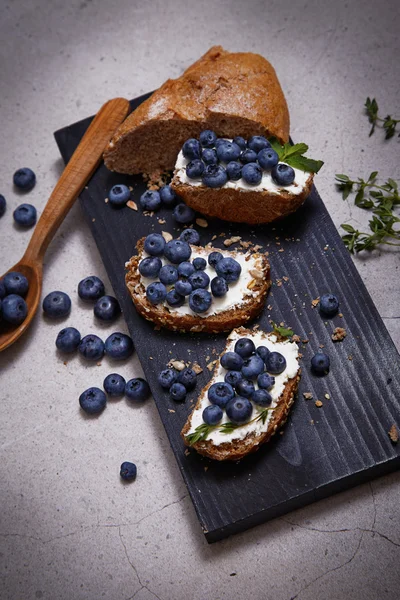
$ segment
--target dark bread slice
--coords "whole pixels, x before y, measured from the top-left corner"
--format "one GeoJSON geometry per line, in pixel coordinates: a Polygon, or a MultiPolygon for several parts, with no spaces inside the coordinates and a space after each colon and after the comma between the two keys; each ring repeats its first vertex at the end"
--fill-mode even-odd
{"type": "MultiPolygon", "coordinates": [[[[194,314],[179,314],[164,304],[154,305],[148,301],[139,271],[139,263],[143,256],[144,248],[144,237],[137,242],[137,255],[133,256],[126,264],[126,284],[130,293],[136,309],[144,318],[155,323],[156,325],[170,330],[182,332],[206,332],[213,333],[229,331],[254,319],[262,310],[268,290],[271,284],[269,262],[264,254],[253,252],[241,253],[258,260],[259,267],[256,271],[251,290],[256,295],[248,297],[235,307],[206,317],[201,317],[194,314]]],[[[214,251],[218,251],[233,258],[239,254],[237,251],[228,251],[210,247],[203,248],[191,245],[192,250],[210,253],[214,251]]]]}
{"type": "MultiPolygon", "coordinates": [[[[197,441],[191,446],[186,438],[191,428],[192,417],[196,410],[199,410],[203,399],[211,385],[215,382],[215,378],[220,365],[220,358],[227,350],[231,343],[231,336],[236,333],[241,337],[253,337],[254,331],[247,329],[241,327],[232,332],[229,337],[224,350],[221,354],[215,366],[213,377],[203,389],[193,410],[189,416],[181,432],[184,444],[194,449],[199,453],[212,459],[220,461],[227,460],[238,460],[251,453],[259,449],[260,445],[268,442],[271,438],[286,421],[291,407],[294,401],[300,379],[300,366],[295,376],[287,380],[269,422],[265,424],[265,430],[259,433],[250,432],[242,439],[233,438],[231,441],[214,444],[212,440],[197,441]]],[[[277,334],[273,333],[265,334],[265,338],[277,334]]]]}
{"type": "Polygon", "coordinates": [[[118,129],[104,153],[104,160],[108,169],[122,173],[132,174],[137,173],[151,174],[157,171],[173,170],[176,157],[185,140],[191,137],[198,137],[203,129],[213,129],[220,137],[232,137],[239,135],[248,138],[253,135],[275,136],[282,143],[287,142],[289,137],[289,115],[286,101],[274,69],[266,59],[255,53],[229,53],[220,46],[215,46],[193,64],[177,79],[167,81],[132,113],[118,129]]]}

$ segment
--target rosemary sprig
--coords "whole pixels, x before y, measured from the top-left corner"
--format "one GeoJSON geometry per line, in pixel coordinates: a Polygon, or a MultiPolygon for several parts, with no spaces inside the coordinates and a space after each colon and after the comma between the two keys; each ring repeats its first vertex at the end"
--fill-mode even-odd
{"type": "Polygon", "coordinates": [[[380,117],[378,113],[379,109],[378,105],[375,98],[371,100],[368,96],[364,105],[368,119],[372,126],[368,136],[370,136],[374,133],[377,122],[382,123],[382,126],[385,131],[385,139],[389,139],[393,137],[395,133],[397,124],[400,123],[400,119],[395,119],[388,115],[384,118],[380,117]]]}

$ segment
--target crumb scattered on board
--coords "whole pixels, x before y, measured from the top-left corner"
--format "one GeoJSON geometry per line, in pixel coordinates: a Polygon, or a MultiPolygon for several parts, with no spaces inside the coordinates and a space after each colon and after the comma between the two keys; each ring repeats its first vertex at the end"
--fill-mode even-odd
{"type": "Polygon", "coordinates": [[[305,392],[304,391],[303,396],[306,400],[311,400],[313,397],[311,393],[309,392],[305,392]]]}
{"type": "Polygon", "coordinates": [[[315,298],[317,299],[312,300],[311,304],[313,308],[317,307],[320,301],[320,297],[315,298]]]}
{"type": "Polygon", "coordinates": [[[395,424],[393,424],[390,429],[388,433],[390,439],[394,444],[398,443],[399,439],[399,433],[397,428],[395,424]]]}
{"type": "Polygon", "coordinates": [[[345,329],[340,327],[336,327],[333,332],[331,338],[334,342],[339,342],[341,341],[346,337],[347,333],[345,329]]]}
{"type": "Polygon", "coordinates": [[[319,408],[323,406],[323,402],[320,400],[316,400],[315,402],[315,406],[319,408]]]}
{"type": "Polygon", "coordinates": [[[134,201],[130,200],[125,204],[131,209],[137,211],[138,209],[137,205],[134,201]]]}

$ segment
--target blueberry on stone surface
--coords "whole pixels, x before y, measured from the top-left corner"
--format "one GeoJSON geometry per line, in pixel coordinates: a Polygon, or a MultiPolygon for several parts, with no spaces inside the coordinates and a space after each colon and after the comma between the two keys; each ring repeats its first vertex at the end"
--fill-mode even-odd
{"type": "Polygon", "coordinates": [[[217,153],[215,149],[214,149],[207,148],[203,149],[201,154],[201,158],[205,165],[216,164],[218,164],[218,158],[217,153]]]}
{"type": "Polygon", "coordinates": [[[13,217],[16,223],[22,227],[28,228],[33,226],[36,222],[37,216],[37,212],[35,207],[31,204],[23,203],[16,208],[13,213],[13,217]]]}
{"type": "Polygon", "coordinates": [[[121,206],[125,205],[130,198],[130,190],[126,185],[122,184],[115,184],[110,190],[108,194],[108,198],[111,205],[116,206],[121,206]]]}
{"type": "Polygon", "coordinates": [[[230,384],[232,387],[236,387],[237,383],[243,378],[241,371],[233,370],[229,370],[225,375],[224,380],[225,382],[230,384]]]}
{"type": "Polygon", "coordinates": [[[89,276],[80,281],[78,285],[78,294],[81,299],[85,301],[93,301],[105,295],[105,287],[103,282],[96,276],[89,276]]]}
{"type": "Polygon", "coordinates": [[[248,357],[245,361],[243,365],[241,370],[244,377],[251,380],[257,378],[259,374],[263,372],[265,367],[264,362],[260,356],[256,354],[248,357]]]}
{"type": "Polygon", "coordinates": [[[120,375],[116,373],[112,373],[107,375],[103,382],[103,386],[105,391],[109,396],[114,397],[118,397],[124,395],[126,383],[125,379],[120,375]]]}
{"type": "Polygon", "coordinates": [[[328,373],[330,366],[330,359],[328,355],[322,352],[318,352],[311,358],[311,367],[314,373],[321,375],[328,373]]]}
{"type": "Polygon", "coordinates": [[[96,387],[91,387],[86,390],[80,395],[79,399],[79,403],[83,411],[89,414],[96,414],[101,412],[105,408],[106,404],[106,396],[103,390],[96,387]]]}
{"type": "Polygon", "coordinates": [[[235,393],[234,388],[229,383],[223,382],[216,382],[210,386],[207,393],[209,401],[214,404],[219,406],[224,409],[228,402],[234,397],[235,393]]]}
{"type": "Polygon", "coordinates": [[[271,148],[264,148],[258,153],[257,158],[258,162],[262,168],[266,170],[270,170],[279,163],[279,159],[278,154],[271,148]]]}
{"type": "Polygon", "coordinates": [[[205,270],[207,266],[207,262],[204,258],[200,257],[197,257],[193,259],[193,265],[197,271],[201,270],[205,270]]]}
{"type": "Polygon", "coordinates": [[[250,163],[255,163],[257,159],[257,153],[249,148],[248,148],[242,152],[239,158],[239,159],[242,164],[242,165],[250,163]]]}
{"type": "Polygon", "coordinates": [[[61,330],[58,334],[55,342],[57,349],[63,352],[69,353],[73,352],[77,350],[81,339],[81,334],[76,328],[72,327],[68,327],[61,330]]]}
{"type": "Polygon", "coordinates": [[[112,321],[117,318],[121,311],[120,306],[116,298],[109,295],[105,295],[97,300],[94,306],[94,314],[99,320],[106,321],[112,321]]]}
{"type": "Polygon", "coordinates": [[[142,276],[152,278],[157,277],[162,267],[162,262],[160,258],[154,256],[150,256],[141,260],[139,264],[139,271],[142,276]]]}
{"type": "Polygon", "coordinates": [[[179,279],[178,271],[176,267],[172,265],[167,264],[162,266],[158,274],[159,280],[165,285],[171,285],[175,283],[179,279]]]}
{"type": "Polygon", "coordinates": [[[210,286],[212,295],[217,298],[224,297],[227,293],[229,289],[228,285],[226,281],[226,280],[221,277],[214,277],[211,281],[211,282],[210,286]]]}
{"type": "Polygon", "coordinates": [[[208,256],[208,261],[209,265],[215,268],[216,264],[222,259],[224,258],[222,253],[218,251],[212,251],[208,256]]]}
{"type": "Polygon", "coordinates": [[[177,379],[178,382],[184,385],[187,391],[189,391],[195,388],[197,381],[197,376],[195,372],[192,368],[188,367],[179,372],[177,379]]]}
{"type": "Polygon", "coordinates": [[[276,375],[281,374],[286,368],[286,360],[284,356],[278,352],[270,352],[265,361],[266,369],[270,374],[276,375]]]}
{"type": "Polygon", "coordinates": [[[336,295],[331,293],[327,293],[320,297],[319,308],[321,314],[327,317],[331,317],[337,314],[339,309],[339,301],[336,295]]]}
{"type": "Polygon", "coordinates": [[[183,297],[187,296],[191,295],[190,294],[193,290],[192,285],[188,282],[190,281],[182,280],[178,280],[175,284],[175,289],[176,293],[183,297]]]}
{"type": "Polygon", "coordinates": [[[203,173],[202,177],[202,181],[205,186],[212,188],[219,188],[223,186],[227,182],[228,178],[227,173],[225,169],[222,165],[217,165],[211,164],[206,167],[203,173]]]}
{"type": "Polygon", "coordinates": [[[159,192],[155,190],[146,190],[140,197],[139,201],[141,206],[143,210],[150,211],[157,211],[161,206],[161,198],[159,192]]]}
{"type": "Polygon", "coordinates": [[[248,141],[248,147],[258,153],[259,152],[264,148],[269,148],[272,146],[264,136],[252,136],[248,141]]]}
{"type": "Polygon", "coordinates": [[[252,381],[245,379],[240,379],[235,386],[235,389],[238,395],[248,398],[254,393],[255,389],[254,383],[252,381]]]}
{"type": "Polygon", "coordinates": [[[126,383],[125,390],[125,394],[129,400],[137,402],[144,402],[150,395],[150,388],[146,380],[142,378],[133,378],[126,383]]]}
{"type": "Polygon", "coordinates": [[[275,384],[275,377],[274,377],[269,374],[265,372],[260,374],[259,374],[257,378],[257,385],[258,383],[259,388],[268,390],[269,391],[275,384]]]}
{"type": "Polygon", "coordinates": [[[136,479],[137,473],[137,468],[135,464],[131,462],[127,461],[126,461],[121,464],[120,471],[120,476],[123,480],[128,481],[132,481],[136,479]]]}
{"type": "Polygon", "coordinates": [[[207,289],[209,285],[210,281],[210,279],[207,273],[203,271],[197,271],[191,275],[188,280],[194,290],[202,288],[203,289],[207,289]]]}
{"type": "Polygon", "coordinates": [[[166,185],[162,187],[161,187],[159,191],[160,196],[162,204],[167,207],[174,207],[178,200],[178,197],[174,190],[172,189],[170,185],[166,185]]]}
{"type": "Polygon", "coordinates": [[[164,252],[165,257],[172,263],[177,264],[187,261],[190,257],[192,252],[190,245],[186,242],[180,239],[176,239],[168,242],[165,247],[164,252]]]}
{"type": "Polygon", "coordinates": [[[210,308],[212,301],[212,297],[210,293],[206,289],[200,288],[193,291],[189,296],[189,305],[192,311],[197,313],[201,313],[206,312],[210,308]]]}
{"type": "Polygon", "coordinates": [[[229,283],[237,281],[239,279],[241,272],[241,266],[239,262],[229,256],[218,261],[215,266],[215,269],[218,276],[223,278],[229,283]]]}
{"type": "Polygon", "coordinates": [[[230,400],[226,406],[226,413],[229,419],[232,423],[240,425],[245,423],[250,420],[251,414],[252,416],[253,407],[249,399],[240,396],[236,396],[230,400]]]}
{"type": "Polygon", "coordinates": [[[173,211],[172,216],[178,223],[183,224],[188,224],[193,222],[195,218],[195,211],[184,203],[179,203],[181,204],[176,205],[173,211]]]}
{"type": "Polygon", "coordinates": [[[5,197],[1,194],[0,195],[0,218],[5,214],[6,208],[6,201],[5,197]]]}
{"type": "Polygon", "coordinates": [[[186,399],[187,391],[184,385],[178,382],[174,382],[170,388],[170,395],[173,400],[177,402],[182,402],[186,399]]]}
{"type": "Polygon", "coordinates": [[[187,228],[182,231],[179,237],[179,239],[180,239],[190,244],[197,245],[200,241],[200,236],[199,234],[195,229],[191,228],[187,228]]]}
{"type": "Polygon", "coordinates": [[[206,407],[203,411],[202,416],[204,423],[212,426],[218,424],[222,420],[223,414],[223,410],[219,406],[214,404],[206,407]]]}
{"type": "Polygon", "coordinates": [[[171,388],[172,384],[176,382],[178,377],[178,373],[175,369],[171,368],[167,368],[160,372],[158,376],[158,381],[162,388],[169,390],[171,388]]]}
{"type": "Polygon", "coordinates": [[[267,357],[270,353],[270,350],[265,346],[261,346],[263,345],[256,347],[256,353],[261,357],[264,362],[266,361],[267,357]]]}
{"type": "Polygon", "coordinates": [[[229,351],[224,353],[221,357],[220,362],[223,368],[230,370],[239,370],[242,368],[244,361],[242,357],[235,352],[229,351]]]}
{"type": "Polygon", "coordinates": [[[146,296],[149,301],[153,304],[158,304],[163,302],[166,298],[167,294],[167,290],[164,284],[160,282],[155,282],[151,284],[146,288],[146,296]]]}
{"type": "Polygon", "coordinates": [[[237,144],[240,148],[241,150],[245,150],[247,146],[247,142],[246,141],[243,137],[239,136],[235,136],[237,137],[233,138],[233,142],[237,144]]]}
{"type": "Polygon", "coordinates": [[[3,279],[3,283],[5,287],[6,294],[16,294],[20,296],[24,297],[28,291],[29,285],[28,279],[21,273],[16,271],[11,271],[6,274],[3,279]]]}
{"type": "Polygon", "coordinates": [[[182,261],[178,266],[178,273],[180,277],[187,278],[195,272],[195,269],[192,263],[188,261],[182,261]]]}
{"type": "Polygon", "coordinates": [[[255,351],[255,345],[253,341],[249,338],[241,338],[235,343],[234,350],[236,352],[244,359],[250,357],[255,351]]]}
{"type": "Polygon", "coordinates": [[[14,173],[13,178],[13,182],[16,187],[21,190],[25,191],[29,191],[35,186],[36,182],[36,176],[34,172],[29,168],[20,168],[14,173]]]}
{"type": "Polygon", "coordinates": [[[164,238],[161,234],[153,233],[146,236],[144,243],[144,248],[145,252],[151,256],[162,256],[164,251],[165,245],[166,243],[164,238]]]}
{"type": "Polygon", "coordinates": [[[293,168],[288,165],[284,163],[279,163],[271,169],[271,176],[273,180],[277,185],[282,186],[287,186],[293,183],[295,176],[295,172],[293,168]]]}
{"type": "Polygon", "coordinates": [[[28,312],[26,303],[24,299],[20,296],[15,294],[11,294],[3,298],[1,307],[2,313],[2,319],[8,323],[15,325],[18,325],[24,321],[26,317],[28,312]]]}
{"type": "Polygon", "coordinates": [[[203,173],[205,168],[205,164],[204,163],[201,159],[197,158],[198,159],[191,160],[186,166],[186,174],[189,179],[197,179],[201,177],[203,173]]]}
{"type": "Polygon", "coordinates": [[[179,294],[175,289],[169,290],[166,296],[166,301],[168,305],[174,308],[177,308],[183,305],[185,301],[185,297],[184,296],[179,294]]]}
{"type": "Polygon", "coordinates": [[[256,404],[263,407],[266,407],[270,405],[272,401],[272,397],[269,392],[265,389],[256,389],[251,396],[251,400],[256,404]]]}
{"type": "Polygon", "coordinates": [[[200,143],[203,147],[204,148],[213,148],[217,139],[217,137],[214,131],[210,130],[203,130],[200,134],[199,139],[200,143]]]}
{"type": "Polygon", "coordinates": [[[242,176],[242,166],[239,162],[235,161],[230,161],[226,166],[226,172],[229,180],[232,181],[238,181],[242,176]]]}
{"type": "Polygon", "coordinates": [[[119,332],[114,332],[106,339],[105,344],[105,352],[109,357],[114,359],[121,360],[129,358],[132,354],[134,350],[134,345],[131,337],[126,334],[119,332]]]}
{"type": "Polygon", "coordinates": [[[201,150],[201,146],[198,140],[194,138],[190,138],[184,142],[182,149],[183,156],[188,160],[192,160],[200,158],[201,150]]]}
{"type": "Polygon", "coordinates": [[[91,360],[98,360],[102,358],[104,354],[105,348],[104,343],[98,336],[93,334],[90,334],[83,337],[80,342],[78,348],[81,355],[85,358],[91,360]]]}
{"type": "Polygon", "coordinates": [[[216,151],[217,153],[218,159],[226,163],[237,160],[241,153],[241,149],[235,142],[231,142],[227,140],[224,142],[219,144],[216,151]]]}
{"type": "Polygon", "coordinates": [[[261,182],[262,178],[262,171],[259,165],[255,162],[251,162],[244,165],[242,169],[242,177],[247,184],[253,185],[257,185],[261,182]]]}
{"type": "Polygon", "coordinates": [[[43,310],[48,317],[55,318],[60,318],[69,315],[71,308],[71,300],[69,296],[65,293],[61,291],[53,291],[48,294],[44,299],[42,305],[43,310]]]}

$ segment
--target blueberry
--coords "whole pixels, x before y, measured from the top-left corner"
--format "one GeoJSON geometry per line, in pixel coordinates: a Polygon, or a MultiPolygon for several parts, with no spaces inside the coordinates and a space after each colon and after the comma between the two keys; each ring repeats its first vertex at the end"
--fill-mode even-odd
{"type": "Polygon", "coordinates": [[[91,301],[96,300],[105,295],[105,287],[102,281],[96,276],[89,276],[79,282],[78,287],[78,294],[81,299],[85,301],[91,301]]]}
{"type": "Polygon", "coordinates": [[[151,256],[162,256],[164,252],[165,245],[166,243],[164,238],[161,234],[153,233],[146,236],[144,243],[144,248],[145,252],[151,256]]]}
{"type": "Polygon", "coordinates": [[[271,148],[264,148],[258,153],[257,158],[258,162],[262,168],[266,170],[270,170],[279,163],[279,159],[278,154],[271,148]]]}
{"type": "Polygon", "coordinates": [[[139,202],[143,210],[150,211],[156,211],[160,208],[161,204],[161,198],[159,192],[155,190],[148,190],[140,196],[139,202]]]}
{"type": "Polygon", "coordinates": [[[265,364],[266,364],[266,370],[270,373],[277,375],[283,372],[286,368],[286,360],[284,356],[278,352],[271,352],[267,357],[265,364]]]}
{"type": "Polygon", "coordinates": [[[223,410],[217,405],[211,405],[206,407],[203,411],[202,416],[204,423],[211,426],[218,424],[221,420],[223,416],[223,410]]]}
{"type": "Polygon", "coordinates": [[[204,171],[205,167],[205,166],[204,162],[200,159],[195,159],[186,164],[186,174],[189,179],[197,179],[201,177],[204,171]]]}
{"type": "Polygon", "coordinates": [[[21,190],[26,191],[30,190],[35,186],[36,182],[36,176],[34,172],[29,168],[20,168],[14,173],[13,178],[13,182],[16,187],[21,190]]]}
{"type": "Polygon", "coordinates": [[[179,203],[174,209],[172,215],[177,222],[181,224],[188,224],[194,221],[195,217],[195,211],[184,203],[179,203]]]}
{"type": "Polygon", "coordinates": [[[135,464],[131,462],[126,461],[121,464],[120,471],[120,476],[123,480],[128,481],[132,481],[136,479],[137,473],[137,468],[135,464]]]}
{"type": "Polygon", "coordinates": [[[141,260],[139,264],[139,270],[140,274],[144,277],[154,278],[157,277],[162,267],[162,262],[160,258],[151,256],[152,257],[147,257],[141,260]]]}
{"type": "Polygon", "coordinates": [[[311,367],[314,373],[322,375],[328,373],[330,366],[330,360],[328,355],[322,352],[318,352],[311,358],[311,367]]]}
{"type": "Polygon", "coordinates": [[[209,265],[215,268],[216,264],[222,259],[223,259],[223,255],[222,253],[217,251],[212,251],[208,256],[208,261],[209,265]]]}
{"type": "Polygon", "coordinates": [[[230,370],[225,374],[224,381],[235,387],[239,381],[243,378],[241,371],[234,370],[230,370]]]}
{"type": "Polygon", "coordinates": [[[217,153],[215,149],[206,148],[202,150],[201,158],[205,165],[216,164],[214,165],[218,164],[218,158],[217,153]]]}
{"type": "Polygon", "coordinates": [[[178,372],[174,369],[170,368],[166,368],[168,369],[162,370],[158,376],[158,381],[162,388],[170,390],[169,389],[171,388],[172,384],[176,382],[178,377],[178,372]]]}
{"type": "Polygon", "coordinates": [[[191,275],[195,272],[195,269],[192,263],[187,261],[183,261],[185,262],[181,262],[178,266],[178,273],[180,277],[188,278],[191,275]]]}
{"type": "Polygon", "coordinates": [[[110,190],[108,194],[108,198],[110,203],[114,206],[121,206],[125,205],[130,198],[130,190],[126,185],[122,184],[115,184],[110,190]]]}
{"type": "Polygon", "coordinates": [[[199,138],[200,142],[201,145],[205,148],[213,148],[217,139],[217,137],[214,131],[210,130],[203,130],[200,134],[199,138]]]}
{"type": "Polygon", "coordinates": [[[200,158],[201,148],[200,143],[197,139],[191,138],[187,140],[183,143],[182,151],[183,155],[186,159],[191,160],[200,158]]]}
{"type": "Polygon", "coordinates": [[[179,372],[177,380],[180,383],[185,386],[186,390],[189,391],[195,388],[197,381],[197,376],[195,372],[192,368],[188,367],[179,372]]]}
{"type": "Polygon", "coordinates": [[[192,286],[193,290],[200,289],[200,288],[205,289],[207,289],[209,285],[210,281],[208,274],[203,271],[197,271],[189,277],[189,282],[192,286]]]}
{"type": "Polygon", "coordinates": [[[94,315],[99,319],[103,321],[112,321],[117,318],[121,311],[120,306],[116,298],[109,295],[105,295],[97,300],[94,306],[94,315]]]}
{"type": "Polygon", "coordinates": [[[270,353],[270,350],[265,346],[259,346],[258,348],[257,346],[256,352],[262,359],[264,362],[264,364],[267,358],[270,353]]]}
{"type": "Polygon", "coordinates": [[[241,272],[241,265],[234,259],[230,257],[226,257],[216,263],[215,268],[218,276],[223,278],[229,283],[237,281],[239,279],[241,272]]]}
{"type": "Polygon", "coordinates": [[[5,288],[6,294],[16,294],[20,296],[24,297],[28,291],[29,285],[28,279],[21,273],[15,271],[11,271],[4,276],[3,281],[5,288]]]}
{"type": "Polygon", "coordinates": [[[37,214],[36,208],[30,204],[23,203],[16,208],[13,213],[13,217],[16,223],[21,226],[28,228],[36,224],[37,214]]]}
{"type": "Polygon", "coordinates": [[[171,307],[176,308],[180,307],[184,304],[185,300],[184,296],[180,295],[174,288],[167,293],[166,297],[166,301],[171,307]]]}
{"type": "Polygon", "coordinates": [[[243,375],[247,379],[256,379],[259,374],[263,372],[265,367],[264,362],[260,356],[255,354],[246,359],[241,370],[243,375]]]}
{"type": "Polygon", "coordinates": [[[85,358],[91,360],[98,360],[102,358],[104,354],[105,348],[104,343],[98,336],[93,334],[90,334],[83,337],[80,342],[78,348],[81,355],[85,358]]]}
{"type": "Polygon", "coordinates": [[[237,160],[240,157],[241,149],[235,142],[231,142],[227,140],[225,142],[218,145],[217,150],[217,155],[220,160],[226,163],[237,160]]]}
{"type": "Polygon", "coordinates": [[[252,136],[248,141],[248,147],[258,153],[259,152],[264,148],[269,148],[272,146],[264,136],[252,136]]]}
{"type": "Polygon", "coordinates": [[[178,200],[178,197],[174,190],[172,189],[170,185],[166,185],[162,187],[161,187],[159,191],[160,196],[162,204],[168,207],[174,207],[178,200]]]}
{"type": "Polygon", "coordinates": [[[0,218],[3,216],[6,210],[6,201],[5,197],[1,194],[0,195],[0,218]]]}
{"type": "Polygon", "coordinates": [[[80,395],[79,399],[79,403],[83,411],[89,414],[96,414],[102,412],[106,405],[106,396],[104,392],[100,389],[96,387],[91,387],[86,390],[80,395]]]}
{"type": "Polygon", "coordinates": [[[184,401],[186,397],[187,391],[184,385],[178,382],[174,382],[170,388],[170,395],[173,400],[177,402],[182,402],[184,401]]]}
{"type": "Polygon", "coordinates": [[[25,300],[21,297],[15,294],[10,294],[5,297],[2,301],[2,318],[7,322],[16,325],[18,325],[24,321],[27,315],[27,306],[25,300]]]}
{"type": "Polygon", "coordinates": [[[272,397],[270,393],[265,389],[256,389],[251,396],[251,400],[256,404],[260,406],[265,407],[270,405],[272,401],[272,397]]]}
{"type": "Polygon", "coordinates": [[[187,228],[182,231],[179,237],[179,239],[191,244],[197,245],[200,241],[200,236],[198,232],[195,229],[191,228],[187,228]]]}
{"type": "Polygon", "coordinates": [[[134,350],[134,345],[131,337],[123,333],[119,332],[113,332],[105,341],[105,351],[107,355],[111,358],[120,360],[129,358],[132,354],[134,350]]]}
{"type": "Polygon", "coordinates": [[[240,379],[235,386],[235,389],[238,395],[248,398],[254,393],[255,389],[254,383],[252,381],[244,379],[240,379]]]}
{"type": "Polygon", "coordinates": [[[160,282],[154,282],[147,287],[146,292],[146,296],[149,301],[153,304],[158,304],[163,302],[166,298],[167,294],[167,290],[164,284],[160,282]]]}
{"type": "Polygon", "coordinates": [[[319,306],[320,313],[324,316],[331,317],[337,314],[339,309],[339,303],[338,299],[333,293],[328,293],[321,296],[319,306]]]}
{"type": "Polygon", "coordinates": [[[48,294],[44,299],[42,305],[43,310],[48,317],[55,318],[64,317],[70,314],[71,308],[71,301],[69,296],[65,293],[61,291],[53,291],[48,294]]]}
{"type": "Polygon", "coordinates": [[[146,380],[142,378],[133,378],[126,383],[125,390],[125,394],[129,400],[132,400],[138,402],[144,402],[150,395],[150,388],[146,380]]]}
{"type": "Polygon", "coordinates": [[[240,338],[236,343],[234,349],[243,359],[250,357],[255,351],[255,345],[253,341],[249,338],[240,338]]]}
{"type": "Polygon", "coordinates": [[[226,165],[226,169],[227,175],[229,180],[234,181],[238,181],[242,176],[242,166],[239,162],[235,161],[231,161],[226,165]]]}
{"type": "Polygon", "coordinates": [[[262,171],[260,167],[257,163],[253,162],[244,165],[242,169],[242,177],[245,181],[247,183],[251,185],[257,185],[261,182],[262,178],[262,171]]]}
{"type": "Polygon", "coordinates": [[[159,272],[158,276],[161,282],[166,285],[171,285],[175,283],[178,279],[179,278],[177,269],[175,266],[166,264],[168,265],[163,265],[159,272]]]}
{"type": "Polygon", "coordinates": [[[233,142],[237,144],[240,148],[241,150],[245,150],[247,146],[247,142],[246,141],[243,137],[239,136],[235,136],[237,137],[233,138],[233,142]]]}
{"type": "Polygon", "coordinates": [[[230,141],[226,138],[217,138],[216,142],[215,143],[215,147],[217,148],[222,144],[224,144],[230,141]]]}
{"type": "Polygon", "coordinates": [[[258,375],[257,379],[257,383],[259,388],[268,390],[269,391],[275,384],[275,377],[274,377],[269,374],[265,372],[258,375]]]}
{"type": "Polygon", "coordinates": [[[166,244],[164,252],[165,256],[171,263],[178,264],[188,260],[190,258],[192,251],[190,245],[186,242],[180,239],[176,239],[170,241],[166,244]]]}
{"type": "Polygon", "coordinates": [[[241,356],[235,352],[230,351],[224,353],[221,357],[220,362],[222,366],[226,369],[233,370],[240,370],[242,367],[244,362],[241,356]]]}
{"type": "Polygon", "coordinates": [[[226,413],[229,419],[233,423],[239,425],[248,422],[252,414],[253,408],[251,402],[246,397],[236,396],[227,404],[226,409],[226,413]]]}
{"type": "Polygon", "coordinates": [[[187,281],[182,280],[178,280],[175,285],[175,291],[181,296],[189,296],[190,294],[193,290],[192,285],[187,281]]]}
{"type": "Polygon", "coordinates": [[[225,296],[229,289],[228,285],[226,281],[226,280],[221,277],[215,277],[211,280],[211,284],[210,286],[212,295],[217,298],[225,296]]]}
{"type": "Polygon", "coordinates": [[[271,172],[271,176],[273,180],[277,185],[282,186],[286,186],[292,184],[295,178],[295,172],[293,168],[283,163],[279,163],[274,167],[272,168],[271,172]]]}
{"type": "Polygon", "coordinates": [[[242,164],[255,163],[257,159],[257,153],[249,148],[248,148],[242,152],[239,158],[242,164]]]}
{"type": "Polygon", "coordinates": [[[210,307],[212,302],[212,295],[206,290],[201,288],[195,290],[190,294],[189,299],[189,305],[192,311],[198,313],[203,313],[207,311],[210,307]]]}
{"type": "Polygon", "coordinates": [[[120,375],[116,373],[111,374],[107,375],[103,382],[103,386],[105,391],[109,396],[114,397],[118,397],[124,395],[126,383],[125,379],[120,375]]]}
{"type": "Polygon", "coordinates": [[[218,382],[211,385],[208,390],[208,398],[211,403],[219,406],[224,409],[228,402],[234,397],[235,393],[234,389],[229,383],[223,382],[218,382]]]}
{"type": "Polygon", "coordinates": [[[0,282],[0,299],[3,299],[6,295],[6,291],[3,279],[1,279],[0,282]]]}
{"type": "Polygon", "coordinates": [[[55,344],[58,350],[68,353],[73,352],[77,350],[81,339],[81,334],[76,328],[72,327],[68,327],[63,329],[58,333],[55,344]]]}
{"type": "Polygon", "coordinates": [[[207,262],[204,258],[200,257],[197,257],[193,259],[193,265],[197,271],[201,270],[205,270],[207,266],[207,262]]]}
{"type": "Polygon", "coordinates": [[[206,167],[203,173],[202,177],[202,181],[205,186],[212,188],[219,188],[223,186],[227,182],[228,178],[226,171],[222,165],[217,165],[211,164],[206,167]]]}

